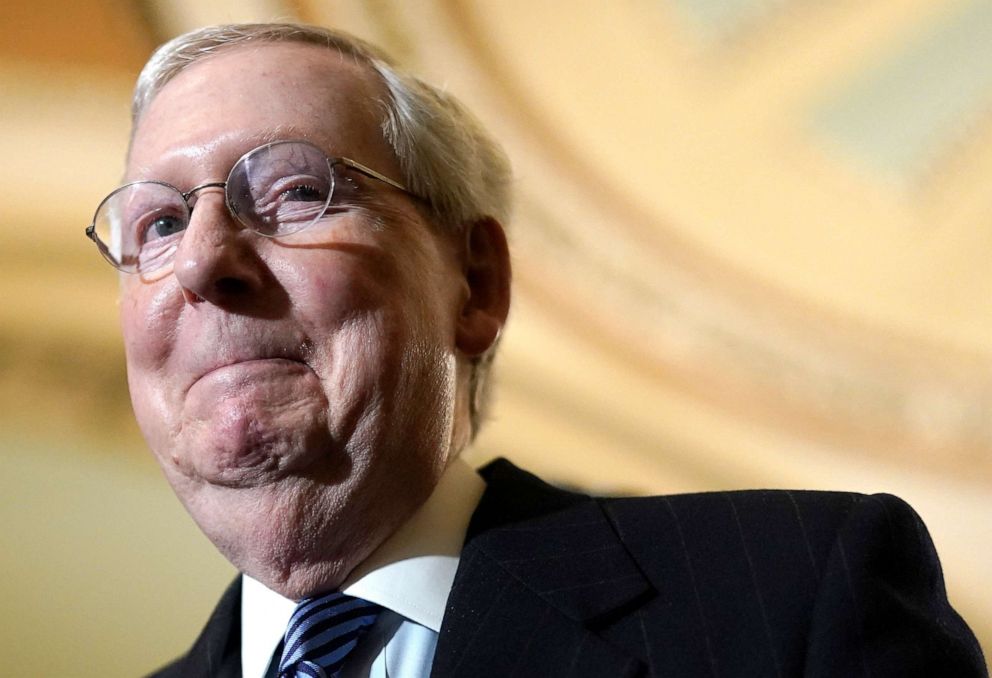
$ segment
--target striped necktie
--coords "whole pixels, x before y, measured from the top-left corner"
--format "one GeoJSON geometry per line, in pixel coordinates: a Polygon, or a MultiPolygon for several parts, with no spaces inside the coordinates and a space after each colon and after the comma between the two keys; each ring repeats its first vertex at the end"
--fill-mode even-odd
{"type": "Polygon", "coordinates": [[[278,678],[335,678],[339,673],[347,657],[357,644],[361,634],[373,624],[381,608],[375,604],[337,592],[305,599],[298,604],[291,618],[284,637],[284,647],[279,666],[278,678]]]}

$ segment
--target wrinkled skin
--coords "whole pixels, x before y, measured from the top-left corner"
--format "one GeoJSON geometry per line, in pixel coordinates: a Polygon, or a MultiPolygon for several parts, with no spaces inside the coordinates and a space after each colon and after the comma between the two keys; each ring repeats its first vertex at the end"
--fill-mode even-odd
{"type": "MultiPolygon", "coordinates": [[[[427,222],[410,196],[377,181],[358,180],[353,206],[282,242],[260,237],[232,220],[215,188],[202,191],[170,272],[149,277],[122,275],[121,318],[133,405],[141,430],[174,490],[204,532],[235,566],[292,599],[334,587],[425,500],[467,435],[466,387],[469,359],[495,340],[509,299],[494,313],[473,305],[488,296],[473,292],[472,242],[497,243],[505,264],[505,244],[497,223],[482,222],[482,236],[452,237],[427,222]]],[[[160,179],[184,189],[223,178],[240,155],[270,139],[306,139],[331,156],[347,156],[397,179],[402,174],[379,129],[379,83],[367,69],[324,48],[292,44],[232,48],[189,67],[158,92],[138,124],[127,166],[127,180],[160,179]]]]}

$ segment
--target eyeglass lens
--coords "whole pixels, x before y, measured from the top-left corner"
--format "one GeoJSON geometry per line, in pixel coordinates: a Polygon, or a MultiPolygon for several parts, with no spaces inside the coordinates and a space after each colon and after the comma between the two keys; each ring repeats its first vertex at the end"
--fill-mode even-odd
{"type": "MultiPolygon", "coordinates": [[[[305,142],[277,142],[257,148],[244,156],[233,166],[226,183],[226,203],[232,214],[245,226],[265,236],[274,237],[289,235],[310,227],[324,215],[331,201],[334,187],[334,174],[329,160],[321,150],[305,142]]],[[[185,196],[176,188],[163,182],[143,181],[123,186],[108,196],[98,208],[94,221],[94,230],[104,254],[113,265],[125,272],[151,272],[170,264],[188,224],[197,198],[195,189],[185,196]]]]}

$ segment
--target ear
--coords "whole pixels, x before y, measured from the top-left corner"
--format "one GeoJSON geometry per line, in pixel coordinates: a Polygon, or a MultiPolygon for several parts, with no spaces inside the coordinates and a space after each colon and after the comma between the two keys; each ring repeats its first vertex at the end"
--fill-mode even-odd
{"type": "Polygon", "coordinates": [[[506,236],[499,222],[491,218],[485,218],[467,225],[465,235],[463,258],[465,279],[469,293],[462,306],[456,330],[456,347],[467,356],[474,357],[481,355],[495,343],[507,318],[510,302],[511,269],[506,236]]]}

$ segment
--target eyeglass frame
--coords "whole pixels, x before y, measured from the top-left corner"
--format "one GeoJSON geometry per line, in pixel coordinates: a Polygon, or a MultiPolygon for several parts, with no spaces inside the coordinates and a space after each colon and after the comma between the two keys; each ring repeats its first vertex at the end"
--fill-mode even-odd
{"type": "MultiPolygon", "coordinates": [[[[249,150],[243,154],[233,163],[225,181],[200,184],[185,192],[172,184],[161,180],[139,180],[127,183],[117,187],[101,200],[94,213],[93,221],[85,228],[85,235],[94,242],[104,259],[120,272],[131,275],[143,272],[137,267],[133,270],[126,270],[116,263],[107,246],[96,233],[96,224],[98,216],[106,203],[118,193],[133,186],[147,184],[156,184],[175,191],[182,199],[187,211],[187,229],[193,213],[193,207],[189,202],[189,198],[199,191],[209,188],[224,188],[224,202],[229,214],[237,220],[242,226],[263,237],[275,239],[307,230],[323,217],[333,198],[333,188],[329,195],[325,211],[297,230],[288,233],[274,234],[263,233],[250,224],[246,223],[232,205],[227,189],[235,169],[249,156],[264,149],[277,145],[293,143],[304,144],[313,148],[323,155],[333,178],[334,166],[339,164],[384,183],[399,190],[417,200],[424,201],[420,196],[395,180],[361,163],[343,156],[329,156],[321,149],[311,142],[300,139],[288,139],[271,141],[249,150]]],[[[167,264],[145,272],[151,273],[165,268],[167,264]]]]}

